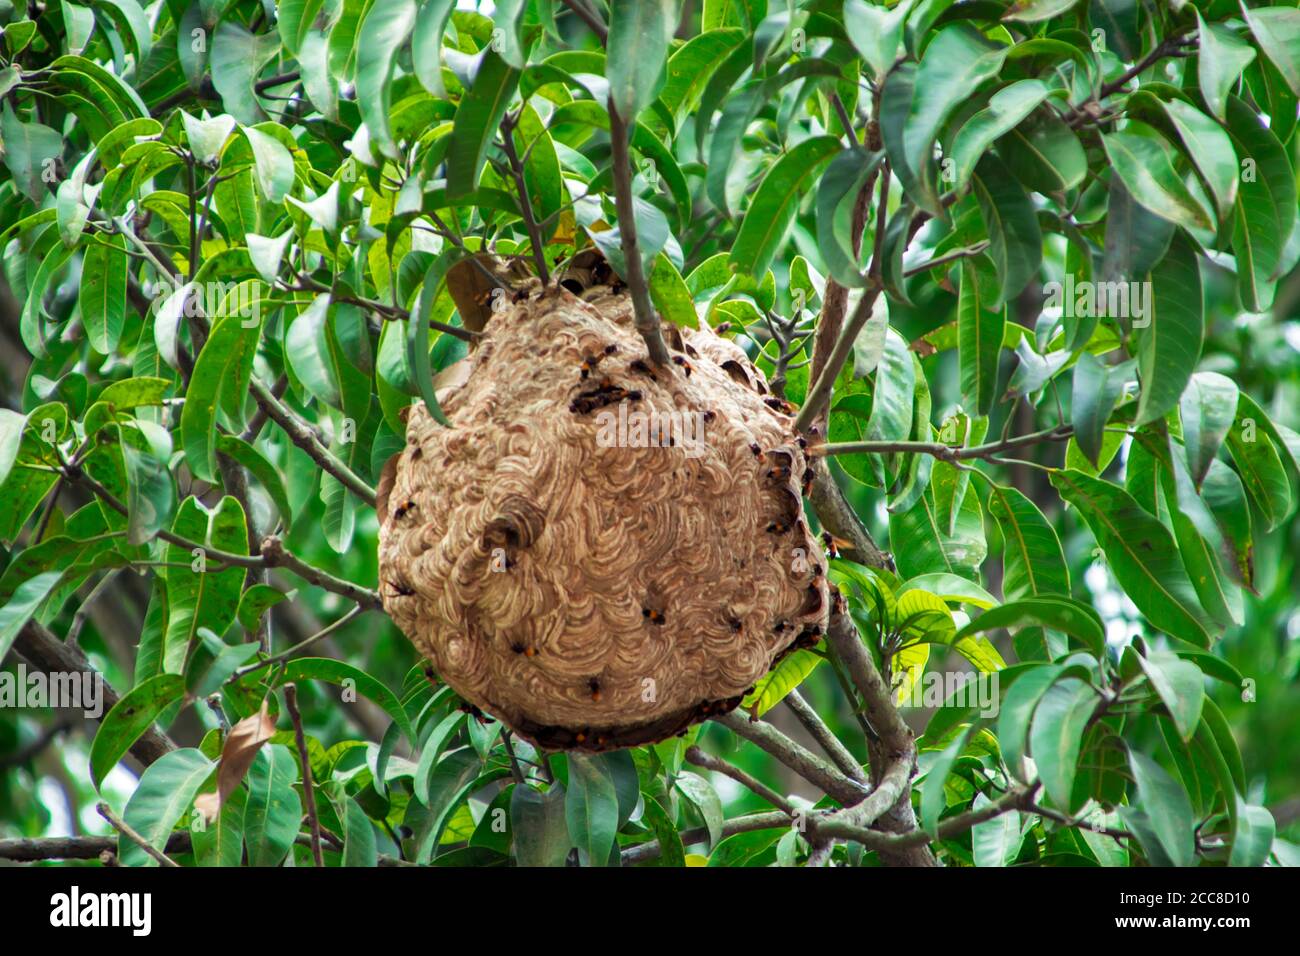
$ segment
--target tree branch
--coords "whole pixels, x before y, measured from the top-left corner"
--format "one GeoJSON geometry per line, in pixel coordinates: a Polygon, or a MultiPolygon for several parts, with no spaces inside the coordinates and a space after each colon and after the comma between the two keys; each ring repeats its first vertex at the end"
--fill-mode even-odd
{"type": "Polygon", "coordinates": [[[800,722],[841,771],[851,778],[866,785],[867,779],[860,764],[830,729],[817,713],[803,698],[796,689],[791,691],[783,701],[800,722]]]}
{"type": "Polygon", "coordinates": [[[322,444],[311,429],[299,420],[286,406],[281,403],[264,383],[255,377],[250,380],[250,388],[255,401],[295,444],[309,455],[320,467],[373,508],[377,505],[376,491],[364,481],[322,444]]]}
{"type": "Polygon", "coordinates": [[[179,868],[179,864],[166,855],[149,844],[147,840],[134,829],[127,824],[111,809],[107,803],[101,801],[96,806],[97,812],[124,836],[140,847],[145,853],[154,859],[163,867],[179,868]]]}
{"type": "Polygon", "coordinates": [[[753,743],[845,806],[861,802],[870,790],[866,785],[841,774],[839,770],[816,756],[765,721],[752,721],[742,713],[735,711],[712,719],[753,743]]]}
{"type": "Polygon", "coordinates": [[[612,158],[612,173],[620,239],[624,258],[627,284],[633,303],[636,328],[646,343],[650,360],[656,365],[665,366],[670,360],[658,317],[651,302],[641,259],[634,208],[629,151],[629,126],[619,115],[611,98],[608,104],[612,158]]]}
{"type": "MultiPolygon", "coordinates": [[[[88,675],[100,684],[105,715],[120,699],[120,695],[89,662],[80,647],[63,643],[51,632],[36,620],[30,620],[20,631],[13,646],[14,650],[33,666],[45,673],[71,673],[88,675]]],[[[128,751],[147,767],[166,753],[176,749],[176,744],[151,724],[128,751]]]]}

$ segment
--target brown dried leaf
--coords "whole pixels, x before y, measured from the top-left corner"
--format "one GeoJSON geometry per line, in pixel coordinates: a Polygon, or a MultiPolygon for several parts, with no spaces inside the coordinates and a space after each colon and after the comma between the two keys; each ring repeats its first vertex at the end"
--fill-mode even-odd
{"type": "Polygon", "coordinates": [[[218,769],[218,788],[216,794],[205,794],[195,799],[195,807],[203,814],[208,823],[214,820],[230,794],[240,785],[262,745],[275,734],[275,721],[269,714],[269,696],[263,703],[259,713],[247,717],[233,725],[224,743],[218,769]]]}

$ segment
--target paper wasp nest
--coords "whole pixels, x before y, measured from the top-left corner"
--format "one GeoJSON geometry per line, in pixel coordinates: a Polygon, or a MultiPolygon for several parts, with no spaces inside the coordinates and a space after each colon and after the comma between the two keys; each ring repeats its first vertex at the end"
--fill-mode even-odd
{"type": "Polygon", "coordinates": [[[439,394],[453,428],[438,425],[420,402],[408,414],[406,448],[391,461],[380,491],[379,576],[385,609],[438,672],[463,698],[543,748],[598,751],[655,742],[732,708],[789,649],[815,644],[827,623],[828,600],[823,553],[802,518],[801,485],[811,475],[788,415],[740,348],[710,331],[664,329],[675,364],[653,369],[633,325],[631,299],[598,285],[577,297],[561,287],[543,293],[534,278],[530,294],[488,320],[463,384],[439,394]]]}

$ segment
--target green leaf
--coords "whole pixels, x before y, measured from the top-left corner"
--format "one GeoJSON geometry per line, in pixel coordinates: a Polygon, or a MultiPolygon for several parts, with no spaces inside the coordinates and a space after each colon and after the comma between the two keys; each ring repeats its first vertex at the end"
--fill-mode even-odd
{"type": "Polygon", "coordinates": [[[1012,774],[1023,782],[1030,782],[1024,767],[1025,749],[1034,712],[1043,696],[1064,671],[1064,666],[1042,664],[1032,666],[1012,683],[1001,703],[997,726],[997,736],[1004,761],[1012,774]]]}
{"type": "Polygon", "coordinates": [[[613,781],[605,769],[590,756],[577,752],[571,752],[568,757],[569,777],[565,805],[565,814],[569,837],[589,866],[604,866],[608,860],[618,826],[619,812],[618,799],[613,781]]]}
{"type": "Polygon", "coordinates": [[[247,780],[249,793],[244,816],[244,836],[248,852],[248,866],[279,866],[290,850],[302,823],[302,802],[294,786],[298,779],[299,763],[297,756],[290,748],[280,744],[267,744],[258,751],[248,772],[247,780]]]}
{"type": "MultiPolygon", "coordinates": [[[[1052,685],[1043,695],[1035,711],[1029,734],[1030,751],[1047,796],[1058,809],[1068,813],[1074,810],[1073,789],[1084,731],[1100,701],[1097,692],[1085,682],[1073,677],[1067,677],[1052,685]]],[[[1026,677],[1022,677],[1013,686],[1014,690],[1026,677]]]]}
{"type": "Polygon", "coordinates": [[[91,780],[97,790],[108,774],[169,705],[182,698],[185,692],[184,678],[177,674],[160,674],[138,685],[120,699],[103,719],[94,737],[89,757],[91,780]]]}
{"type": "Polygon", "coordinates": [[[1010,170],[1028,189],[1048,194],[1059,193],[1077,187],[1088,172],[1087,157],[1077,135],[1053,110],[1042,107],[1000,139],[999,148],[1010,170]]]}
{"type": "Polygon", "coordinates": [[[1272,814],[1266,807],[1248,804],[1235,790],[1230,796],[1225,794],[1225,798],[1235,800],[1237,805],[1237,828],[1233,838],[1229,866],[1255,867],[1264,866],[1274,845],[1277,826],[1272,814]]]}
{"type": "Polygon", "coordinates": [[[677,25],[676,4],[669,0],[611,0],[610,5],[606,76],[609,86],[610,101],[620,117],[629,123],[657,97],[663,81],[670,41],[677,25]]]}
{"type": "Polygon", "coordinates": [[[1214,219],[1192,194],[1175,168],[1173,148],[1158,132],[1145,124],[1131,120],[1124,130],[1102,135],[1102,141],[1110,163],[1136,201],[1151,212],[1175,224],[1191,230],[1213,231],[1214,219]]]}
{"type": "Polygon", "coordinates": [[[1236,197],[1240,172],[1230,138],[1221,126],[1212,119],[1181,100],[1174,99],[1160,102],[1164,111],[1174,126],[1196,168],[1215,201],[1218,219],[1226,222],[1231,214],[1236,197]]]}
{"type": "Polygon", "coordinates": [[[845,0],[843,7],[843,23],[850,40],[877,78],[882,77],[894,65],[904,22],[913,4],[913,0],[903,0],[891,9],[862,0],[845,0]]]}
{"type": "MultiPolygon", "coordinates": [[[[260,323],[241,316],[230,316],[218,322],[212,330],[194,366],[181,415],[181,436],[187,464],[196,477],[211,483],[216,481],[216,461],[218,409],[224,395],[245,393],[251,376],[253,356],[260,337],[260,323]]],[[[305,320],[301,315],[285,339],[292,349],[307,347],[295,329],[305,320]]]]}
{"type": "Polygon", "coordinates": [[[1067,11],[1078,4],[1079,0],[1016,0],[1007,11],[1002,15],[1002,19],[1023,22],[1037,22],[1049,19],[1067,11]]]}
{"type": "MultiPolygon", "coordinates": [[[[1020,813],[1013,809],[974,826],[971,831],[972,853],[976,867],[1008,867],[1015,861],[1023,840],[1020,813]]],[[[971,809],[978,812],[993,802],[981,792],[974,799],[971,809]]]]}
{"type": "Polygon", "coordinates": [[[211,56],[211,78],[227,112],[243,125],[253,125],[266,118],[253,89],[255,79],[259,76],[264,66],[279,53],[280,45],[278,34],[271,32],[255,34],[230,19],[223,19],[217,26],[210,40],[211,56]]]}
{"type": "Polygon", "coordinates": [[[28,579],[15,590],[12,596],[4,606],[0,608],[0,657],[7,653],[20,632],[53,590],[62,578],[63,570],[50,570],[28,579]]]}
{"type": "MultiPolygon", "coordinates": [[[[216,765],[197,749],[185,748],[166,753],[145,769],[122,814],[124,822],[142,836],[149,845],[160,851],[164,848],[174,826],[190,808],[200,788],[216,769],[216,765]]],[[[118,856],[123,866],[158,866],[157,862],[133,841],[121,835],[118,841],[118,856]]]]}
{"type": "Polygon", "coordinates": [[[1166,256],[1151,272],[1146,316],[1132,318],[1137,344],[1137,366],[1141,387],[1135,423],[1141,425],[1160,419],[1177,404],[1199,360],[1204,332],[1204,320],[1200,271],[1196,252],[1189,241],[1177,234],[1166,256]]]}
{"type": "Polygon", "coordinates": [[[1216,372],[1198,372],[1193,374],[1179,401],[1181,423],[1188,467],[1197,489],[1201,486],[1235,418],[1238,404],[1239,390],[1233,381],[1216,372]]]}
{"type": "Polygon", "coordinates": [[[1272,306],[1278,269],[1284,264],[1284,252],[1297,216],[1297,194],[1294,172],[1284,149],[1277,138],[1250,107],[1236,97],[1229,97],[1227,111],[1227,130],[1242,166],[1240,183],[1236,199],[1232,243],[1237,260],[1238,291],[1243,305],[1248,311],[1265,312],[1272,306]]]}
{"type": "Polygon", "coordinates": [[[1076,637],[1097,656],[1104,654],[1105,632],[1100,616],[1089,606],[1065,596],[1043,595],[1016,600],[988,610],[960,629],[956,635],[956,641],[995,629],[1035,626],[1048,627],[1076,637]]]}
{"type": "Polygon", "coordinates": [[[519,82],[520,72],[512,68],[498,55],[489,49],[484,55],[471,87],[463,96],[457,108],[446,159],[448,198],[456,198],[469,194],[475,189],[490,146],[495,138],[501,121],[519,82]]]}
{"type": "Polygon", "coordinates": [[[419,395],[436,421],[445,426],[450,424],[440,407],[433,384],[428,339],[430,317],[441,286],[450,268],[463,257],[457,250],[445,250],[429,267],[416,305],[407,321],[406,348],[407,373],[413,378],[419,395]]]}
{"type": "Polygon", "coordinates": [[[1204,698],[1204,677],[1199,667],[1170,652],[1157,651],[1139,659],[1140,664],[1152,686],[1168,710],[1183,741],[1189,741],[1199,726],[1204,698]]]}
{"type": "Polygon", "coordinates": [[[237,611],[237,617],[241,625],[249,632],[256,632],[262,616],[273,607],[292,596],[292,591],[288,594],[266,584],[253,584],[242,593],[237,611]]]}
{"type": "Polygon", "coordinates": [[[7,98],[0,116],[0,137],[4,144],[4,162],[12,175],[17,188],[30,199],[39,204],[47,192],[46,184],[54,182],[55,170],[54,163],[63,155],[64,139],[57,131],[39,123],[24,123],[19,120],[7,98]]]}
{"type": "Polygon", "coordinates": [[[140,545],[151,540],[172,520],[176,505],[176,493],[172,475],[166,461],[129,446],[122,446],[128,484],[128,508],[127,543],[133,545],[140,545]]]}
{"type": "Polygon", "coordinates": [[[1107,434],[1105,430],[1111,415],[1136,367],[1136,362],[1132,360],[1117,366],[1108,366],[1091,353],[1083,352],[1076,363],[1072,383],[1072,412],[1075,431],[1073,439],[1094,467],[1100,469],[1107,434]]]}
{"type": "Polygon", "coordinates": [[[1240,9],[1255,39],[1267,57],[1283,76],[1291,90],[1296,96],[1300,96],[1300,9],[1282,7],[1264,8],[1260,7],[1250,8],[1243,3],[1240,9]]]}
{"type": "Polygon", "coordinates": [[[953,531],[949,534],[946,520],[941,523],[931,487],[910,510],[901,514],[891,513],[889,519],[890,541],[900,575],[906,578],[933,572],[946,572],[973,580],[978,580],[978,569],[988,551],[983,530],[982,511],[977,496],[968,494],[964,497],[953,531]]]}
{"type": "Polygon", "coordinates": [[[517,785],[512,792],[510,810],[514,854],[519,867],[564,867],[571,846],[566,819],[566,795],[564,787],[555,782],[544,794],[527,785],[517,785]]]}
{"type": "Polygon", "coordinates": [[[779,158],[763,178],[745,215],[731,251],[729,263],[734,271],[758,277],[765,273],[793,222],[802,197],[826,161],[842,147],[839,140],[829,135],[804,140],[779,158]]]}
{"type": "Polygon", "coordinates": [[[1077,509],[1106,555],[1112,573],[1141,612],[1155,627],[1203,647],[1208,646],[1209,638],[1202,623],[1203,614],[1171,534],[1167,528],[1141,508],[1129,493],[1115,485],[1074,470],[1053,472],[1050,479],[1063,498],[1077,509]]]}
{"type": "Polygon", "coordinates": [[[378,865],[378,857],[376,837],[374,827],[364,811],[355,798],[344,795],[339,799],[342,806],[341,815],[344,819],[344,847],[340,865],[344,867],[355,867],[372,868],[378,865]]]}
{"type": "Polygon", "coordinates": [[[655,799],[645,799],[642,820],[654,833],[660,849],[657,866],[678,868],[685,866],[685,853],[681,837],[672,821],[655,799]]]}
{"type": "Polygon", "coordinates": [[[798,649],[787,655],[767,674],[758,681],[753,692],[745,697],[741,703],[742,708],[761,716],[782,700],[802,683],[823,661],[823,657],[805,649],[798,649]]]}
{"type": "Polygon", "coordinates": [[[987,154],[994,141],[1006,134],[1032,113],[1049,96],[1049,89],[1041,80],[1026,79],[1013,82],[990,96],[987,107],[973,115],[963,124],[954,137],[948,158],[951,162],[950,170],[955,189],[961,190],[967,183],[978,161],[987,154]]]}
{"type": "Polygon", "coordinates": [[[116,350],[126,319],[129,260],[126,254],[126,239],[119,235],[114,235],[89,243],[84,256],[79,300],[83,322],[92,348],[103,354],[111,354],[116,350]]]}
{"type": "Polygon", "coordinates": [[[1016,601],[1025,597],[1054,594],[1068,596],[1070,592],[1070,576],[1056,531],[1032,500],[1015,488],[992,484],[989,492],[988,511],[997,521],[1004,540],[1004,571],[1002,591],[1007,601],[1016,601]]]}
{"type": "Polygon", "coordinates": [[[816,213],[818,245],[830,275],[847,288],[862,288],[866,282],[853,249],[852,228],[853,215],[859,193],[867,180],[880,163],[882,156],[879,152],[872,154],[860,148],[852,148],[842,152],[831,161],[818,185],[816,213]]]}
{"type": "Polygon", "coordinates": [[[356,49],[356,97],[361,116],[372,137],[384,154],[394,159],[400,158],[400,153],[391,133],[389,119],[392,79],[398,53],[412,33],[416,23],[417,7],[415,0],[373,0],[361,23],[356,49]]]}
{"type": "Polygon", "coordinates": [[[724,813],[720,798],[710,783],[703,777],[693,772],[687,771],[679,774],[676,779],[676,787],[687,799],[699,814],[709,834],[709,845],[716,848],[722,840],[724,813]]]}
{"type": "Polygon", "coordinates": [[[1264,519],[1266,531],[1277,527],[1290,512],[1292,504],[1290,483],[1277,448],[1270,437],[1268,418],[1248,396],[1243,393],[1239,395],[1234,422],[1227,435],[1226,444],[1240,474],[1241,480],[1264,519]]]}
{"type": "Polygon", "coordinates": [[[448,18],[455,7],[455,0],[421,0],[411,41],[412,67],[422,86],[431,94],[438,97],[445,96],[445,88],[441,76],[443,39],[448,18]]]}
{"type": "Polygon", "coordinates": [[[293,514],[281,472],[254,447],[240,438],[223,434],[217,437],[217,452],[230,458],[248,470],[264,488],[270,497],[282,521],[288,527],[292,522],[293,514]]]}
{"type": "MultiPolygon", "coordinates": [[[[997,74],[1006,55],[1006,48],[993,43],[966,23],[956,23],[941,30],[928,45],[915,75],[914,87],[902,130],[901,143],[885,135],[885,146],[890,155],[891,167],[898,175],[908,196],[919,206],[937,216],[945,216],[934,186],[932,149],[942,127],[959,105],[967,100],[980,85],[997,74]]],[[[889,128],[882,124],[882,132],[889,128]]]]}
{"type": "Polygon", "coordinates": [[[396,696],[384,684],[361,669],[342,661],[324,658],[298,658],[288,662],[279,675],[278,685],[293,681],[308,680],[322,680],[343,686],[346,695],[360,693],[378,705],[395,721],[409,741],[413,742],[417,739],[409,717],[396,696]]]}
{"type": "MultiPolygon", "coordinates": [[[[206,555],[168,543],[165,553],[167,563],[177,566],[167,568],[167,599],[169,614],[164,646],[164,671],[178,674],[201,626],[221,636],[234,620],[245,572],[238,566],[216,571],[208,567],[206,555]]],[[[198,544],[200,550],[209,547],[230,553],[248,554],[248,543],[245,516],[237,498],[225,496],[214,511],[209,511],[192,496],[183,501],[172,524],[172,532],[198,544]]]]}
{"type": "Polygon", "coordinates": [[[515,69],[523,70],[526,64],[527,54],[521,33],[523,22],[523,16],[528,5],[527,0],[500,0],[495,5],[493,13],[494,37],[499,37],[500,51],[507,63],[515,69]]]}
{"type": "Polygon", "coordinates": [[[993,407],[996,397],[998,367],[1006,321],[1005,305],[999,304],[992,264],[983,255],[963,259],[958,300],[958,356],[962,402],[977,415],[987,415],[993,407]]]}
{"type": "Polygon", "coordinates": [[[135,54],[137,64],[143,64],[149,55],[152,45],[152,31],[148,15],[137,0],[93,0],[92,6],[105,11],[117,29],[120,39],[128,41],[135,54]]]}
{"type": "Polygon", "coordinates": [[[1199,37],[1198,60],[1198,83],[1206,104],[1214,116],[1221,120],[1225,118],[1228,95],[1236,86],[1244,69],[1254,60],[1256,55],[1254,49],[1224,25],[1218,24],[1206,24],[1199,11],[1196,11],[1199,37]]]}
{"type": "Polygon", "coordinates": [[[954,765],[961,755],[974,727],[966,727],[956,736],[931,764],[921,787],[921,798],[919,820],[921,827],[932,836],[936,836],[940,816],[947,806],[945,783],[954,765]]]}
{"type": "Polygon", "coordinates": [[[650,296],[655,309],[662,317],[678,327],[699,328],[699,322],[691,294],[675,265],[662,251],[654,257],[648,281],[650,296]]]}
{"type": "Polygon", "coordinates": [[[1042,237],[1033,204],[1007,168],[993,154],[986,154],[979,160],[973,181],[976,194],[989,237],[988,256],[994,265],[998,281],[996,292],[987,306],[991,310],[998,310],[1006,302],[1017,297],[1037,275],[1042,259],[1042,237]]]}
{"type": "MultiPolygon", "coordinates": [[[[1190,801],[1185,790],[1173,777],[1151,758],[1132,750],[1129,754],[1129,764],[1136,782],[1139,798],[1138,806],[1145,813],[1149,827],[1164,854],[1176,866],[1193,866],[1196,858],[1194,833],[1195,822],[1190,801]]],[[[1153,849],[1144,838],[1144,834],[1140,828],[1136,834],[1149,855],[1153,849]]]]}
{"type": "Polygon", "coordinates": [[[293,158],[288,148],[276,136],[257,127],[244,127],[243,132],[253,155],[257,183],[264,199],[273,204],[281,203],[294,184],[295,174],[293,158]]]}

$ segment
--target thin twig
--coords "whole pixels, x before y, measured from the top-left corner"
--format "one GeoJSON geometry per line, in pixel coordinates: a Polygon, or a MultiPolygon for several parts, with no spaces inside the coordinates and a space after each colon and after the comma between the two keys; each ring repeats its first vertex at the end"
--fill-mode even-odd
{"type": "Polygon", "coordinates": [[[625,262],[626,280],[633,304],[636,328],[646,343],[651,362],[659,366],[666,366],[671,359],[664,341],[659,318],[652,305],[641,258],[634,208],[629,151],[629,125],[620,117],[611,98],[608,104],[612,157],[612,173],[620,239],[625,262]]]}
{"type": "Polygon", "coordinates": [[[296,685],[291,682],[284,685],[286,706],[294,728],[295,740],[302,772],[304,796],[311,835],[311,849],[315,867],[324,867],[321,845],[321,830],[316,803],[310,762],[307,749],[303,724],[297,702],[296,685]]]}
{"type": "Polygon", "coordinates": [[[179,864],[165,854],[148,843],[146,839],[117,815],[106,802],[100,801],[96,806],[97,812],[117,830],[131,841],[137,845],[148,855],[158,862],[161,866],[179,868],[179,864]]]}
{"type": "Polygon", "coordinates": [[[311,636],[278,654],[240,668],[225,683],[236,682],[249,674],[254,673],[264,668],[278,664],[300,655],[306,649],[340,628],[366,610],[358,604],[341,617],[311,636]]]}

